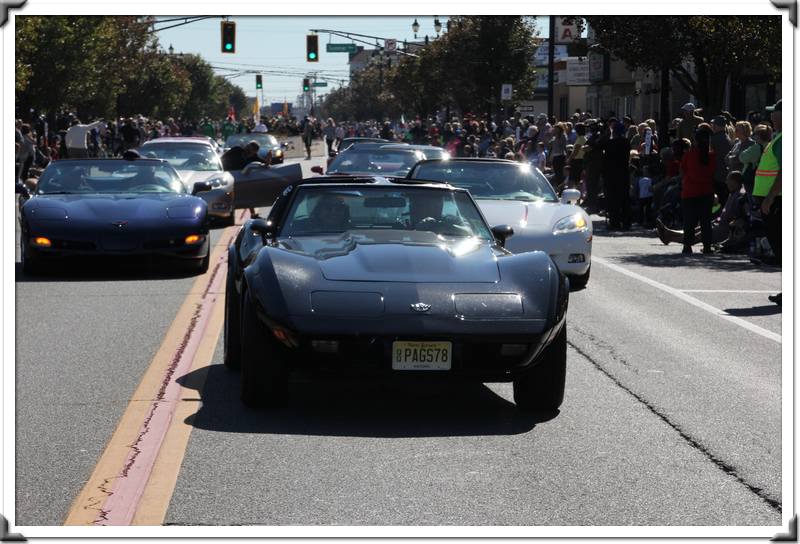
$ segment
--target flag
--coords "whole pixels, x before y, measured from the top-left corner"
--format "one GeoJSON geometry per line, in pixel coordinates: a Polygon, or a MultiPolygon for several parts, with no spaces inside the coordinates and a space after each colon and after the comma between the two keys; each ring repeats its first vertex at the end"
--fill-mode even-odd
{"type": "Polygon", "coordinates": [[[252,113],[254,121],[258,122],[260,119],[260,106],[258,97],[255,97],[255,99],[253,105],[253,109],[252,113]]]}
{"type": "Polygon", "coordinates": [[[288,103],[285,99],[283,106],[283,115],[288,118],[289,112],[288,103]]]}
{"type": "Polygon", "coordinates": [[[229,119],[234,120],[236,119],[236,114],[235,109],[233,105],[231,105],[229,106],[228,117],[229,119]]]}

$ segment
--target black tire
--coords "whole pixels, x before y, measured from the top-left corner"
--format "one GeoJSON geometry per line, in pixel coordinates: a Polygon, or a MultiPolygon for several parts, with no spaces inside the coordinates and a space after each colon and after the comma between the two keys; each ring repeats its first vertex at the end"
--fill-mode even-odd
{"type": "Polygon", "coordinates": [[[33,276],[39,275],[42,273],[41,266],[38,260],[28,254],[28,250],[26,250],[26,243],[23,239],[21,243],[21,262],[24,275],[33,276]]]}
{"type": "Polygon", "coordinates": [[[288,400],[288,374],[286,364],[281,352],[281,348],[268,330],[258,319],[250,293],[245,289],[243,299],[241,325],[241,400],[245,406],[252,408],[275,407],[284,406],[288,400]]]}
{"type": "Polygon", "coordinates": [[[241,313],[239,295],[235,290],[235,286],[232,267],[229,265],[226,283],[225,302],[224,341],[224,355],[223,360],[225,367],[231,370],[238,370],[241,366],[241,348],[240,344],[241,330],[241,313]]]}
{"type": "Polygon", "coordinates": [[[553,411],[559,408],[563,401],[565,386],[567,350],[567,343],[566,322],[562,329],[551,343],[540,356],[538,363],[526,374],[514,380],[513,385],[514,400],[519,410],[527,411],[553,411]]]}
{"type": "Polygon", "coordinates": [[[569,276],[570,288],[571,291],[580,290],[585,289],[587,285],[590,278],[591,264],[585,273],[581,275],[569,276]]]}

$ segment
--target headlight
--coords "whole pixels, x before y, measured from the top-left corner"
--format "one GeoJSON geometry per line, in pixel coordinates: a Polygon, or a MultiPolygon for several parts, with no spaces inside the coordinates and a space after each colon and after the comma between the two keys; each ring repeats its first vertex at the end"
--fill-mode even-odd
{"type": "Polygon", "coordinates": [[[281,149],[277,149],[274,153],[275,156],[279,157],[283,155],[283,151],[281,149]]]}
{"type": "Polygon", "coordinates": [[[588,230],[587,222],[581,213],[575,213],[556,222],[553,231],[554,235],[576,232],[583,232],[588,230]]]}
{"type": "Polygon", "coordinates": [[[222,186],[226,186],[227,182],[226,178],[222,177],[217,177],[209,180],[210,184],[211,182],[212,187],[217,188],[222,186]]]}

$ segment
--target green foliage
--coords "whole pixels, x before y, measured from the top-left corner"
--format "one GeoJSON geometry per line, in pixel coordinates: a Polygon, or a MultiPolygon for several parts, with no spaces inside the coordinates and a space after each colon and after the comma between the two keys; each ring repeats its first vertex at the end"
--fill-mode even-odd
{"type": "Polygon", "coordinates": [[[699,99],[701,105],[712,113],[719,111],[723,100],[725,81],[728,76],[735,78],[748,70],[765,71],[778,82],[781,76],[781,20],[780,16],[641,16],[631,17],[609,16],[586,16],[586,21],[595,31],[598,44],[632,68],[651,70],[669,69],[683,87],[699,99]]]}
{"type": "Polygon", "coordinates": [[[409,52],[416,54],[417,58],[405,56],[394,60],[391,67],[372,64],[354,76],[348,87],[329,93],[324,108],[334,118],[357,119],[396,117],[402,113],[426,116],[440,109],[451,107],[463,112],[490,113],[500,107],[500,84],[513,83],[516,100],[532,98],[535,85],[535,78],[531,60],[535,51],[533,18],[505,16],[459,16],[450,18],[450,29],[439,38],[431,41],[426,47],[409,47],[409,52]]]}
{"type": "Polygon", "coordinates": [[[150,32],[152,19],[135,16],[21,16],[16,19],[16,99],[19,110],[25,112],[32,108],[39,112],[55,114],[62,111],[74,111],[83,119],[141,114],[150,117],[180,117],[195,119],[205,115],[224,117],[231,103],[241,112],[245,103],[244,91],[213,72],[209,64],[196,55],[168,55],[160,49],[156,35],[150,32]]]}

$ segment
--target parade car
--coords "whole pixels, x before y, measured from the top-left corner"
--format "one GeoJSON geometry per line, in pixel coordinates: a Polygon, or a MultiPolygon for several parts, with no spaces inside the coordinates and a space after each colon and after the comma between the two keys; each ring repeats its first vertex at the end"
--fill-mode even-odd
{"type": "Polygon", "coordinates": [[[280,144],[275,137],[266,133],[252,133],[240,133],[229,136],[225,142],[225,150],[238,146],[243,147],[251,141],[256,141],[259,145],[259,156],[265,160],[268,151],[272,152],[271,164],[283,164],[285,157],[285,149],[289,146],[286,143],[280,144]]]}
{"type": "Polygon", "coordinates": [[[65,257],[154,255],[191,262],[200,273],[208,269],[209,262],[209,247],[207,205],[203,199],[194,195],[211,189],[207,181],[196,183],[191,194],[187,192],[177,173],[167,162],[157,159],[68,159],[53,162],[44,170],[33,193],[20,185],[21,262],[25,274],[34,274],[43,270],[46,264],[65,257]]]}
{"type": "MultiPolygon", "coordinates": [[[[409,146],[400,144],[387,147],[383,144],[377,143],[356,143],[337,155],[329,164],[327,170],[327,175],[356,175],[405,176],[417,162],[426,158],[421,151],[413,149],[409,146]]],[[[310,171],[321,175],[323,172],[321,166],[313,166],[310,171]]]]}
{"type": "Polygon", "coordinates": [[[513,382],[514,398],[520,409],[555,410],[563,400],[566,365],[566,312],[569,294],[568,281],[545,252],[512,254],[502,247],[514,230],[506,225],[488,226],[468,191],[444,184],[375,177],[324,177],[306,179],[287,188],[267,217],[246,222],[229,249],[225,306],[224,365],[241,369],[241,399],[247,406],[278,406],[287,402],[289,375],[296,370],[358,375],[513,382]]]}
{"type": "Polygon", "coordinates": [[[508,250],[517,253],[539,250],[547,252],[562,271],[569,276],[572,289],[584,288],[588,284],[591,268],[591,256],[593,232],[590,218],[584,210],[575,204],[581,195],[577,190],[565,190],[560,199],[544,176],[536,167],[503,159],[454,158],[449,160],[425,160],[417,164],[408,174],[409,179],[425,180],[446,182],[469,190],[490,223],[503,222],[513,226],[515,235],[506,246],[508,250]]]}
{"type": "Polygon", "coordinates": [[[212,226],[229,226],[234,224],[235,206],[234,176],[223,169],[219,154],[215,151],[207,138],[187,138],[170,137],[154,139],[144,143],[139,149],[141,156],[164,159],[177,170],[187,190],[191,190],[195,183],[202,181],[209,181],[212,187],[210,191],[203,193],[202,197],[207,203],[212,226]]]}

